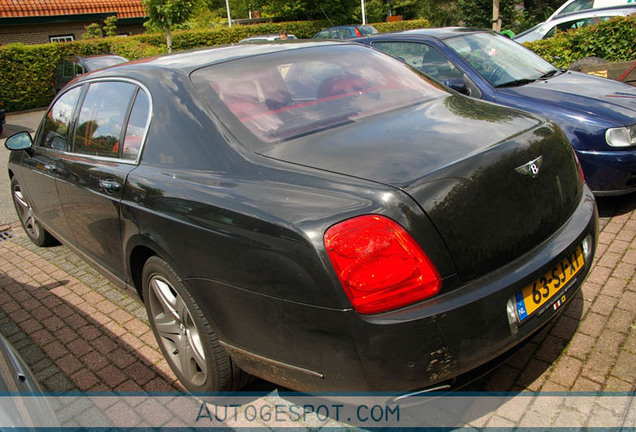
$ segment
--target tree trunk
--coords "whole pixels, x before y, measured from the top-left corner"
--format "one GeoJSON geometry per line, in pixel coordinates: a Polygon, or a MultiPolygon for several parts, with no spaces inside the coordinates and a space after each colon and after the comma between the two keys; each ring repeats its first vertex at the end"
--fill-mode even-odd
{"type": "Polygon", "coordinates": [[[495,31],[499,32],[501,29],[501,23],[499,7],[500,5],[500,0],[493,0],[493,10],[492,29],[495,31]]]}
{"type": "Polygon", "coordinates": [[[165,32],[166,36],[167,48],[167,52],[170,53],[172,52],[172,43],[170,26],[169,23],[166,27],[165,32]]]}

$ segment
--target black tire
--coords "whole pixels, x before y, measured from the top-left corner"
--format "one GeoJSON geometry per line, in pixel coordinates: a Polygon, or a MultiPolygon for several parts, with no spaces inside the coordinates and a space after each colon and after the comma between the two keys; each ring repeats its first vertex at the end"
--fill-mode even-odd
{"type": "Polygon", "coordinates": [[[574,71],[581,71],[582,66],[595,65],[604,64],[608,62],[604,59],[599,57],[589,56],[591,57],[586,57],[575,61],[568,66],[568,69],[574,71]]]}
{"type": "Polygon", "coordinates": [[[46,231],[38,221],[33,213],[32,207],[18,182],[15,177],[11,181],[11,189],[13,202],[18,216],[22,226],[30,240],[35,244],[42,247],[58,244],[58,242],[50,233],[46,231]]]}
{"type": "Polygon", "coordinates": [[[152,256],[145,264],[142,272],[143,296],[150,324],[159,346],[173,371],[185,388],[192,392],[212,392],[237,390],[248,382],[248,375],[235,365],[223,347],[219,344],[216,333],[182,281],[170,265],[157,256],[152,256]]]}

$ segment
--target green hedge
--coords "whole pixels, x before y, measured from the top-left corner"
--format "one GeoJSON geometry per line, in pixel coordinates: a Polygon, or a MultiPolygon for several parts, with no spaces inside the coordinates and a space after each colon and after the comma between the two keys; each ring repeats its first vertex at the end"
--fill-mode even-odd
{"type": "MultiPolygon", "coordinates": [[[[114,37],[101,39],[85,40],[69,43],[60,43],[36,45],[11,44],[0,47],[0,93],[6,111],[10,112],[46,106],[51,100],[53,96],[51,81],[55,66],[60,59],[73,55],[88,55],[110,52],[133,60],[166,53],[165,34],[155,33],[128,37],[114,37]]],[[[316,33],[329,25],[326,21],[314,21],[310,22],[291,22],[215,28],[207,30],[173,31],[173,50],[181,50],[234,43],[246,37],[264,34],[278,33],[284,29],[300,38],[310,38],[316,33]]],[[[379,31],[386,32],[426,27],[430,25],[426,19],[391,23],[374,24],[379,31]]]]}
{"type": "Polygon", "coordinates": [[[600,57],[612,62],[636,60],[636,15],[627,17],[619,17],[574,31],[559,33],[554,37],[547,39],[524,44],[529,48],[536,52],[544,58],[559,67],[566,68],[572,62],[585,57],[593,56],[600,57]]]}

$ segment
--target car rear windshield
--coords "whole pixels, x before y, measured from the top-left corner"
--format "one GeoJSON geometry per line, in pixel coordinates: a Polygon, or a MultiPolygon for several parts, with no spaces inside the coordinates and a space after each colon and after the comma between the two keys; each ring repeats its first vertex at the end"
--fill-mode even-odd
{"type": "Polygon", "coordinates": [[[125,58],[116,56],[109,56],[107,57],[103,57],[87,58],[83,60],[88,67],[91,71],[101,69],[107,67],[112,66],[123,63],[128,61],[125,58]]]}
{"type": "Polygon", "coordinates": [[[230,61],[206,67],[193,72],[191,79],[200,94],[228,126],[238,123],[263,142],[269,143],[291,139],[352,123],[358,120],[423,102],[447,93],[397,60],[363,46],[349,45],[327,45],[318,47],[294,49],[230,61]]]}
{"type": "Polygon", "coordinates": [[[378,33],[378,32],[374,27],[370,26],[359,26],[358,28],[361,34],[364,35],[369,35],[378,33]]]}

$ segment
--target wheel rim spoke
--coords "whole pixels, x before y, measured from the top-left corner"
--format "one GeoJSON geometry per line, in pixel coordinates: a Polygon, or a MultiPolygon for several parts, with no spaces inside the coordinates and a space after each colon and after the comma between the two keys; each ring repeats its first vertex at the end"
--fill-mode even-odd
{"type": "Polygon", "coordinates": [[[17,203],[24,209],[28,209],[30,208],[29,204],[25,201],[22,193],[21,190],[17,189],[14,192],[14,196],[16,200],[17,203]]]}
{"type": "Polygon", "coordinates": [[[180,353],[180,360],[182,367],[182,371],[189,380],[196,383],[204,381],[206,373],[205,361],[198,356],[190,345],[187,345],[180,353]]]}
{"type": "Polygon", "coordinates": [[[166,280],[159,276],[154,276],[150,281],[151,294],[150,303],[151,316],[156,329],[160,337],[160,342],[177,369],[183,374],[186,379],[195,385],[203,385],[207,377],[207,365],[200,333],[193,320],[189,310],[182,298],[166,280]]]}
{"type": "Polygon", "coordinates": [[[151,287],[156,299],[160,306],[161,310],[155,312],[156,317],[162,314],[166,315],[168,319],[172,319],[173,321],[180,322],[180,318],[175,308],[175,303],[177,299],[176,293],[171,289],[170,285],[161,279],[157,278],[153,278],[151,282],[151,287]]]}
{"type": "Polygon", "coordinates": [[[33,214],[31,207],[25,198],[19,186],[16,186],[14,190],[13,194],[17,209],[18,215],[24,227],[27,232],[31,237],[36,238],[40,235],[40,228],[33,214]]]}

